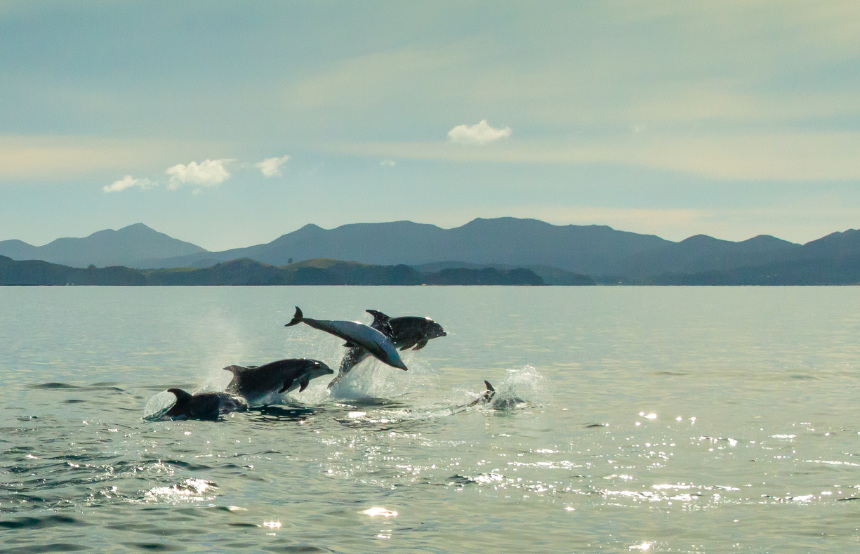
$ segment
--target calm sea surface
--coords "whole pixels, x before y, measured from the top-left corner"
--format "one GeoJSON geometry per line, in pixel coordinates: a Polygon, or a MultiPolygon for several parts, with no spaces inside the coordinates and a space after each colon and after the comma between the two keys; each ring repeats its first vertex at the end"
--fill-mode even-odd
{"type": "Polygon", "coordinates": [[[0,551],[117,550],[395,551],[722,552],[860,550],[860,295],[857,288],[389,287],[186,287],[182,288],[0,287],[0,551]],[[259,364],[287,357],[315,357],[336,369],[344,350],[339,339],[304,326],[285,328],[297,304],[311,318],[371,321],[364,309],[375,308],[392,315],[426,315],[441,323],[449,334],[405,355],[408,373],[366,361],[330,394],[323,377],[277,406],[229,415],[217,422],[145,420],[173,386],[195,391],[224,389],[230,376],[223,366],[259,364]],[[498,404],[460,409],[482,391],[485,378],[500,392],[498,404]]]}

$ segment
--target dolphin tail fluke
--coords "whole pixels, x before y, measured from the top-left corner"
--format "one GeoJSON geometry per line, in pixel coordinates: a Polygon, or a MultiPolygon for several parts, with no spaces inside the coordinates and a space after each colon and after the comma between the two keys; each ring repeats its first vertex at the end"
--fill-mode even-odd
{"type": "Polygon", "coordinates": [[[288,323],[284,326],[291,326],[295,325],[299,323],[303,320],[303,314],[299,307],[297,306],[296,305],[296,310],[293,319],[288,323]]]}
{"type": "Polygon", "coordinates": [[[242,370],[246,369],[245,367],[237,365],[229,365],[231,366],[224,367],[223,370],[231,371],[234,375],[235,374],[242,370]]]}
{"type": "Polygon", "coordinates": [[[346,373],[342,372],[328,383],[327,388],[331,389],[332,388],[338,383],[340,382],[343,377],[345,377],[346,373]]]}

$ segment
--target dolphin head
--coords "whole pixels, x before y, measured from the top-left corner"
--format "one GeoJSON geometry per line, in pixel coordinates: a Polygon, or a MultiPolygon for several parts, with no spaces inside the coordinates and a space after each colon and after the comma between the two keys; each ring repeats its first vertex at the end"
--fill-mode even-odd
{"type": "Polygon", "coordinates": [[[310,366],[308,372],[311,379],[334,373],[332,369],[324,363],[316,360],[312,360],[313,363],[310,366]]]}
{"type": "Polygon", "coordinates": [[[425,332],[428,339],[446,336],[446,333],[440,324],[428,318],[425,332]]]}

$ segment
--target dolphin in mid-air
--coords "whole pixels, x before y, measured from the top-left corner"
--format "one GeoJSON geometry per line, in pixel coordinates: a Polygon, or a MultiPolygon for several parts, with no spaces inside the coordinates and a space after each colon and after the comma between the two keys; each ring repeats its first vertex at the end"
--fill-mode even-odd
{"type": "Polygon", "coordinates": [[[297,305],[294,318],[284,326],[292,326],[302,322],[316,329],[332,334],[345,340],[347,347],[360,347],[381,361],[391,366],[405,370],[409,369],[402,360],[391,339],[380,331],[362,323],[357,322],[333,320],[318,320],[304,317],[302,312],[297,305]]]}
{"type": "MultiPolygon", "coordinates": [[[[365,310],[375,318],[370,326],[380,331],[391,339],[395,347],[402,351],[412,348],[419,350],[425,346],[429,340],[447,335],[440,324],[427,317],[408,316],[392,318],[383,313],[376,310],[365,310]]],[[[338,376],[329,383],[329,389],[346,376],[353,367],[365,359],[370,354],[364,349],[354,345],[347,352],[341,360],[338,376]]]]}
{"type": "Polygon", "coordinates": [[[216,392],[191,394],[179,388],[172,388],[167,390],[177,398],[176,402],[163,416],[175,419],[217,420],[221,414],[237,411],[243,411],[247,409],[247,405],[243,399],[226,393],[216,392]]]}
{"type": "Polygon", "coordinates": [[[425,317],[407,316],[392,318],[385,314],[376,310],[365,310],[375,318],[370,327],[378,329],[390,337],[392,341],[399,350],[403,351],[414,347],[414,350],[419,350],[426,346],[429,340],[439,337],[445,337],[446,333],[440,324],[429,318],[425,317]]]}
{"type": "Polygon", "coordinates": [[[298,388],[300,392],[304,391],[311,379],[334,373],[327,365],[319,361],[310,359],[285,359],[258,366],[252,366],[248,367],[233,365],[223,368],[233,373],[233,377],[226,390],[243,398],[251,404],[258,402],[275,393],[281,394],[292,391],[298,388]]]}

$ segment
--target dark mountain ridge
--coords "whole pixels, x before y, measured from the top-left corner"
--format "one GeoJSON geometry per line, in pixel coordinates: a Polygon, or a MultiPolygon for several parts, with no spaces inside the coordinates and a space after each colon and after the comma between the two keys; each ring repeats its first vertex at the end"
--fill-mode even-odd
{"type": "Polygon", "coordinates": [[[43,246],[36,247],[18,240],[0,241],[0,254],[18,260],[40,260],[72,267],[86,267],[90,265],[139,267],[144,260],[201,253],[206,251],[198,246],[162,234],[141,223],[137,223],[118,230],[102,230],[83,238],[59,238],[43,246]]]}
{"type": "MultiPolygon", "coordinates": [[[[619,231],[606,226],[554,225],[534,219],[476,219],[460,227],[445,230],[435,225],[401,221],[382,223],[357,223],[326,230],[312,223],[267,243],[214,253],[137,224],[115,231],[100,231],[82,239],[63,238],[38,248],[16,240],[0,241],[0,254],[17,260],[38,259],[75,267],[120,265],[138,269],[190,267],[203,268],[242,258],[277,267],[312,258],[327,258],[373,265],[404,265],[419,267],[437,264],[437,271],[459,269],[495,269],[528,268],[552,284],[582,284],[593,279],[605,283],[653,282],[660,276],[717,274],[779,263],[783,274],[793,264],[828,267],[836,260],[847,260],[860,253],[860,230],[837,232],[800,246],[765,234],[735,243],[699,234],[676,243],[656,236],[619,231]]],[[[841,281],[850,281],[852,263],[840,264],[841,281]]]]}

